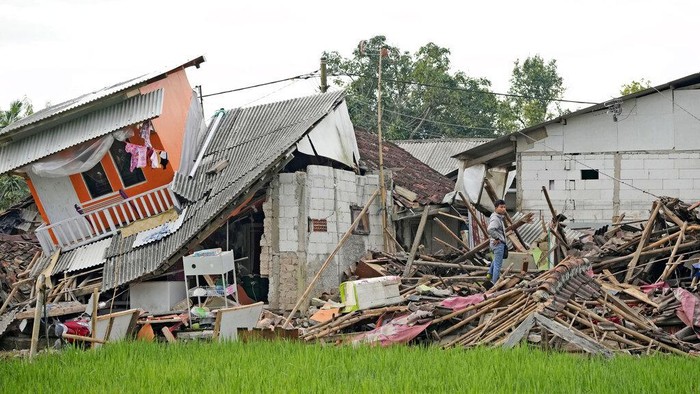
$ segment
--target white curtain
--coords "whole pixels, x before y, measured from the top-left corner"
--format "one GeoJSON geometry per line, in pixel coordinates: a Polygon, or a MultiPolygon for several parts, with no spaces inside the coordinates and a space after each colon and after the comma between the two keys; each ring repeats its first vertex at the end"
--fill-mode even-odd
{"type": "Polygon", "coordinates": [[[112,133],[92,141],[89,141],[68,149],[59,152],[39,160],[20,169],[38,176],[48,178],[54,178],[63,177],[87,171],[96,165],[105,155],[115,140],[124,141],[133,135],[133,130],[126,128],[112,133]]]}

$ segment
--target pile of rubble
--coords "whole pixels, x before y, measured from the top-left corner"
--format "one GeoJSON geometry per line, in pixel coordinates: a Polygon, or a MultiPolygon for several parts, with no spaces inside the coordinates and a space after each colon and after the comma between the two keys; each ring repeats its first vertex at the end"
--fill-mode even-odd
{"type": "MultiPolygon", "coordinates": [[[[375,253],[359,261],[349,279],[356,288],[352,299],[347,297],[326,302],[322,307],[311,307],[311,318],[301,317],[290,321],[299,328],[302,340],[338,343],[372,343],[385,345],[410,342],[439,344],[444,347],[500,346],[511,347],[523,341],[546,348],[611,356],[617,353],[634,354],[672,353],[680,355],[700,355],[700,298],[697,294],[698,262],[700,258],[700,222],[691,207],[676,199],[663,198],[653,203],[650,217],[642,223],[624,223],[623,218],[580,239],[566,239],[554,210],[549,232],[557,234],[553,249],[545,252],[550,258],[559,259],[551,270],[534,272],[527,265],[506,267],[498,282],[491,287],[485,276],[488,266],[487,245],[481,244],[469,250],[452,248],[445,254],[431,256],[375,253]],[[381,278],[384,286],[379,292],[371,284],[381,278]],[[363,285],[375,289],[370,295],[359,290],[363,285]],[[376,297],[384,297],[385,303],[377,302],[376,297]],[[364,308],[362,297],[368,298],[364,308]]],[[[509,225],[511,239],[517,238],[517,229],[521,221],[509,225]]]]}

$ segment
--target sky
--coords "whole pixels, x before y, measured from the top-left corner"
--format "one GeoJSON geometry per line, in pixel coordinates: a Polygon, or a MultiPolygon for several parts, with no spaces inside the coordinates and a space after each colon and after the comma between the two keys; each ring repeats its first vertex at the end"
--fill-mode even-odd
{"type": "MultiPolygon", "coordinates": [[[[450,49],[453,71],[461,70],[473,77],[490,79],[494,92],[507,92],[514,61],[538,54],[547,60],[555,59],[566,88],[564,99],[599,102],[618,96],[622,84],[644,78],[657,85],[700,71],[700,55],[696,17],[700,14],[700,2],[686,1],[515,1],[464,2],[364,1],[341,2],[325,1],[228,1],[72,0],[1,0],[0,5],[0,109],[5,109],[13,99],[27,97],[37,110],[128,79],[204,55],[207,61],[198,69],[187,69],[191,86],[201,85],[204,95],[317,71],[322,52],[335,50],[348,57],[361,40],[384,34],[390,44],[413,53],[429,41],[450,49]]],[[[217,108],[231,108],[314,94],[320,82],[316,78],[205,98],[205,115],[211,116],[217,108]]],[[[574,111],[582,105],[566,106],[574,111]]]]}

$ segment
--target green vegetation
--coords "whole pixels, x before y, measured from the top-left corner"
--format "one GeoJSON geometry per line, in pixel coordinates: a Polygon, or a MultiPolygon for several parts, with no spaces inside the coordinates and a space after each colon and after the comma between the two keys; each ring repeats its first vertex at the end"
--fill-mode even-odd
{"type": "MultiPolygon", "coordinates": [[[[8,174],[0,174],[0,212],[29,196],[29,189],[24,179],[20,176],[8,174]]],[[[13,100],[7,110],[0,109],[0,129],[20,119],[33,113],[33,107],[30,101],[25,98],[21,100],[13,100]]]]}
{"type": "Polygon", "coordinates": [[[336,51],[326,52],[329,71],[335,84],[347,90],[348,94],[347,102],[351,118],[355,126],[375,131],[377,126],[377,95],[379,56],[382,47],[386,56],[382,58],[382,84],[383,132],[387,139],[417,139],[447,137],[492,137],[543,122],[559,115],[562,109],[556,104],[565,90],[563,80],[558,74],[556,60],[547,61],[538,55],[515,60],[507,96],[494,94],[489,79],[467,75],[464,71],[452,69],[450,50],[430,42],[411,53],[389,44],[385,36],[376,36],[360,44],[351,57],[345,58],[336,51]]]}
{"type": "Polygon", "coordinates": [[[226,344],[194,343],[171,346],[136,342],[115,344],[96,351],[68,351],[58,355],[41,355],[32,363],[26,360],[0,360],[0,393],[132,392],[167,393],[180,392],[245,392],[331,392],[335,393],[388,392],[475,392],[536,393],[558,392],[573,393],[662,393],[682,393],[699,392],[700,384],[697,380],[700,360],[668,356],[656,356],[641,358],[619,356],[611,360],[559,353],[548,353],[527,348],[508,350],[481,348],[470,350],[444,350],[432,348],[398,346],[389,348],[322,347],[313,345],[280,342],[230,343],[226,344]]]}

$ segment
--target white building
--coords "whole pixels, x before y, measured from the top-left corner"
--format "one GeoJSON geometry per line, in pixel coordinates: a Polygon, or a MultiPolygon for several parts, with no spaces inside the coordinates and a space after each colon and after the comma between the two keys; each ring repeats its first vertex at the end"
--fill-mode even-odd
{"type": "Polygon", "coordinates": [[[509,172],[515,173],[516,197],[512,210],[549,214],[549,210],[541,188],[546,188],[556,210],[565,214],[575,226],[598,225],[608,223],[615,217],[624,213],[626,220],[646,218],[653,200],[658,196],[676,197],[691,203],[700,198],[700,74],[694,74],[680,79],[577,111],[538,125],[504,136],[455,156],[462,160],[456,190],[470,191],[476,201],[481,189],[478,184],[485,174],[497,183],[507,183],[503,175],[509,172]]]}

